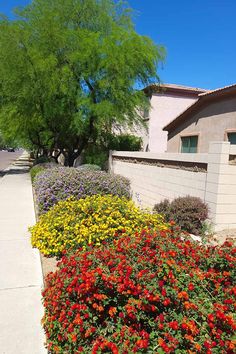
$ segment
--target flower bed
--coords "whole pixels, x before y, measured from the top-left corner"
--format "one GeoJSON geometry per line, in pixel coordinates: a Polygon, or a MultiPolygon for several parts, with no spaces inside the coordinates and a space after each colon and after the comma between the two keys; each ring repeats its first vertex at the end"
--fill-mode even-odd
{"type": "Polygon", "coordinates": [[[108,195],[103,196],[99,195],[94,195],[84,199],[61,201],[45,214],[41,216],[37,224],[31,228],[31,240],[33,247],[37,247],[44,255],[55,255],[59,256],[65,248],[77,248],[89,244],[100,245],[102,240],[115,237],[125,232],[128,235],[132,234],[134,230],[139,230],[151,227],[166,228],[166,224],[163,222],[163,218],[157,214],[151,214],[141,210],[130,201],[125,198],[120,198],[116,196],[108,195]]]}
{"type": "Polygon", "coordinates": [[[135,353],[182,353],[231,354],[235,353],[235,311],[236,289],[235,283],[236,261],[236,249],[228,242],[220,247],[204,247],[188,239],[182,239],[176,231],[158,231],[150,234],[144,231],[134,237],[127,236],[115,239],[111,245],[105,245],[99,248],[92,247],[86,251],[80,249],[74,254],[65,254],[59,264],[59,270],[47,277],[47,287],[43,293],[43,299],[45,310],[43,325],[46,332],[49,353],[93,353],[118,353],[122,354],[135,353]]]}
{"type": "Polygon", "coordinates": [[[120,197],[124,196],[129,199],[130,195],[130,182],[125,178],[121,176],[115,175],[114,176],[102,171],[91,171],[81,169],[61,167],[61,168],[50,169],[43,172],[36,176],[33,185],[35,189],[36,199],[40,214],[46,212],[59,201],[67,199],[72,196],[77,199],[96,194],[102,194],[100,195],[109,194],[116,195],[120,197]]]}

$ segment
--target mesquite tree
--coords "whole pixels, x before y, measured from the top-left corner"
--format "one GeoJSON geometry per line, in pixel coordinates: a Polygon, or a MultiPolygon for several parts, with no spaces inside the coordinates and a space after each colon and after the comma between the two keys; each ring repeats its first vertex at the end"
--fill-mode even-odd
{"type": "Polygon", "coordinates": [[[116,126],[129,126],[142,124],[141,110],[146,108],[149,103],[141,88],[158,80],[157,71],[158,63],[164,59],[164,49],[154,44],[148,37],[137,34],[134,28],[131,9],[124,3],[111,0],[33,0],[31,4],[22,9],[17,9],[15,20],[10,20],[5,17],[0,18],[0,129],[7,136],[13,136],[25,147],[40,149],[48,153],[56,149],[66,155],[68,165],[72,165],[74,160],[86,147],[91,141],[95,142],[100,133],[109,132],[116,126]]]}

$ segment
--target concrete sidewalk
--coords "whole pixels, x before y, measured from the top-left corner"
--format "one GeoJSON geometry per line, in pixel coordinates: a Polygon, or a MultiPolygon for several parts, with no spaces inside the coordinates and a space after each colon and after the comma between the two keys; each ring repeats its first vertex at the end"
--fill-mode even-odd
{"type": "Polygon", "coordinates": [[[47,352],[43,345],[45,340],[43,330],[41,327],[41,319],[43,315],[43,308],[41,302],[41,291],[43,284],[42,271],[39,252],[31,247],[28,227],[35,223],[35,218],[31,182],[29,172],[27,153],[23,153],[19,160],[9,168],[5,176],[0,179],[0,354],[45,354],[47,352]]]}

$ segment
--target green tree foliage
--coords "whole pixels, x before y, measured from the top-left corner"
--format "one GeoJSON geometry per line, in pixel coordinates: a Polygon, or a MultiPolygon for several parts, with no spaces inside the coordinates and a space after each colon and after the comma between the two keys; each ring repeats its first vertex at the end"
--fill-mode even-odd
{"type": "Polygon", "coordinates": [[[97,140],[95,146],[93,143],[89,143],[84,152],[83,162],[86,163],[99,165],[101,168],[106,170],[108,167],[107,163],[108,163],[109,150],[128,151],[140,151],[142,146],[142,138],[129,134],[124,134],[116,135],[109,133],[105,134],[101,134],[97,140]]]}
{"type": "Polygon", "coordinates": [[[95,141],[101,132],[111,131],[111,127],[138,124],[142,121],[139,112],[149,104],[141,88],[159,79],[156,73],[158,63],[164,59],[164,49],[154,44],[149,37],[138,35],[135,31],[132,21],[132,11],[125,3],[109,0],[33,0],[31,4],[22,9],[18,9],[16,18],[13,22],[3,16],[0,20],[0,128],[6,136],[15,136],[26,147],[51,151],[56,148],[61,152],[67,151],[68,165],[72,164],[74,159],[85,149],[89,142],[95,141]]]}

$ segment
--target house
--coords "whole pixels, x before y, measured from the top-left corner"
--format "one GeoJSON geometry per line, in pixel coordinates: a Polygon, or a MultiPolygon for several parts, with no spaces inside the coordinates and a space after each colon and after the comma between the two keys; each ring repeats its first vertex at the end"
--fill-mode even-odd
{"type": "Polygon", "coordinates": [[[164,132],[168,132],[167,152],[200,153],[208,152],[210,141],[228,141],[232,144],[236,144],[236,84],[203,93],[200,93],[197,100],[183,112],[166,125],[163,129],[164,132]]]}
{"type": "Polygon", "coordinates": [[[143,138],[143,150],[146,151],[160,153],[165,152],[167,148],[167,131],[163,131],[164,126],[175,118],[181,113],[198,100],[198,95],[207,92],[207,90],[172,84],[166,84],[160,85],[156,83],[145,88],[144,91],[150,98],[151,107],[149,112],[144,112],[144,118],[147,122],[148,126],[148,135],[141,134],[143,138]]]}

